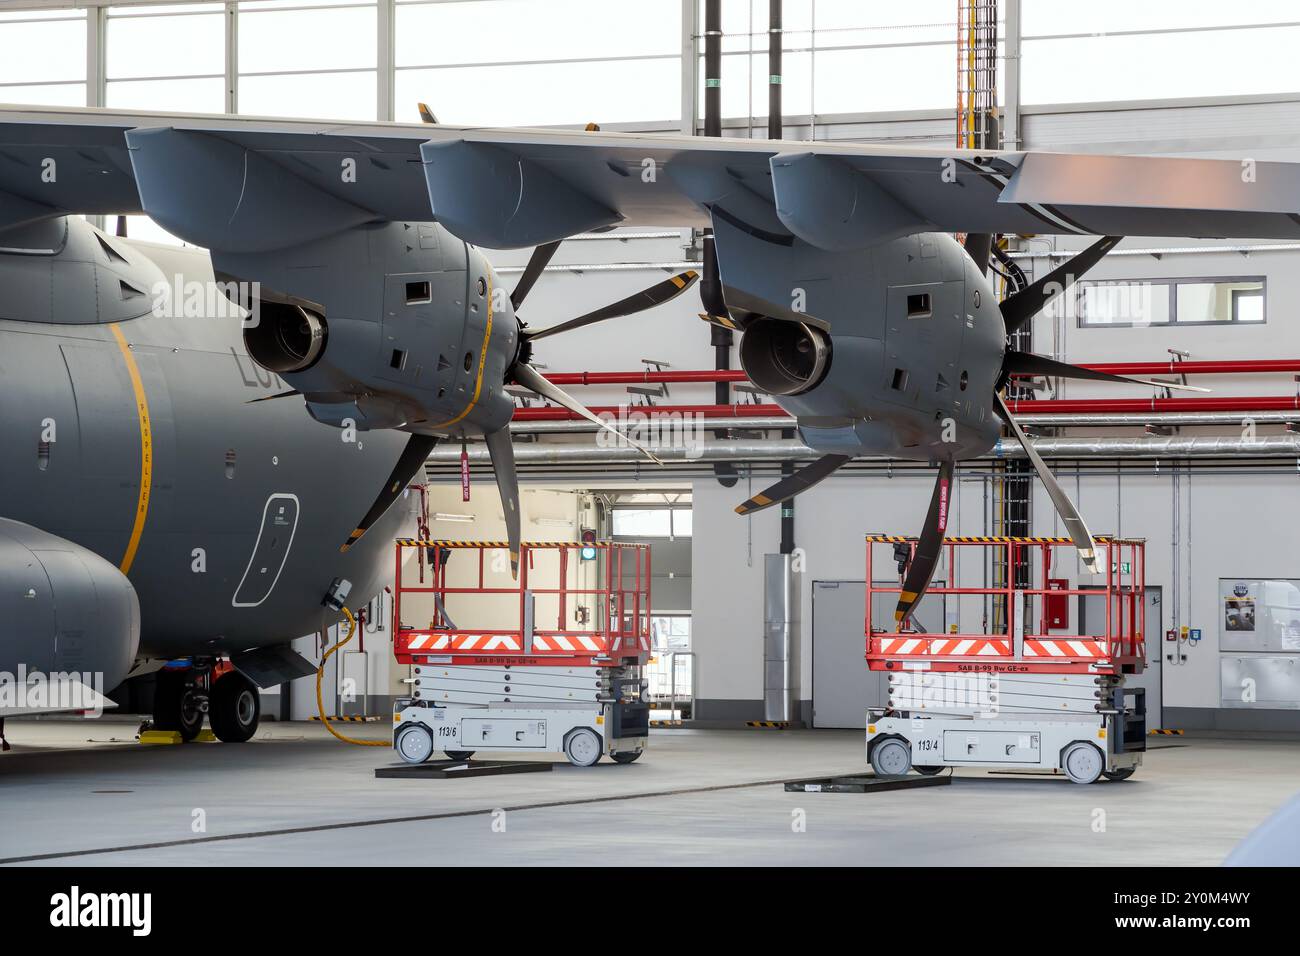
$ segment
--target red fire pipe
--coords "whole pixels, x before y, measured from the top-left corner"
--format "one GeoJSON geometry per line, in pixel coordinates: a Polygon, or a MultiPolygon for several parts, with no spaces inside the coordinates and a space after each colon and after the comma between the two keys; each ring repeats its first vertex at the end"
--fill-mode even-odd
{"type": "MultiPolygon", "coordinates": [[[[646,413],[662,414],[667,413],[700,415],[711,418],[733,417],[738,418],[788,416],[787,412],[775,404],[713,405],[696,405],[616,406],[596,406],[591,409],[597,415],[606,414],[616,417],[621,414],[646,413]]],[[[514,417],[515,421],[551,421],[582,420],[580,416],[563,408],[548,406],[515,409],[514,417]]]]}
{"type": "MultiPolygon", "coordinates": [[[[1300,410],[1300,396],[1257,396],[1243,397],[1112,399],[1077,399],[1008,401],[1011,411],[1027,414],[1181,412],[1236,412],[1300,410]]],[[[775,404],[711,405],[688,405],[624,406],[597,406],[592,409],[596,414],[620,415],[632,413],[698,415],[710,418],[788,417],[788,412],[775,404]]],[[[561,421],[580,420],[581,416],[560,407],[547,406],[515,409],[515,421],[561,421]]]]}
{"type": "Polygon", "coordinates": [[[1286,359],[1270,360],[1246,360],[1108,363],[1086,364],[1084,368],[1115,374],[1174,374],[1232,374],[1300,372],[1300,360],[1286,359]]]}
{"type": "MultiPolygon", "coordinates": [[[[1276,359],[1272,360],[1246,360],[1106,363],[1086,364],[1081,367],[1114,374],[1141,375],[1170,374],[1258,374],[1300,372],[1300,359],[1276,359]]],[[[741,370],[676,370],[658,371],[643,370],[639,371],[563,372],[548,373],[545,378],[558,385],[623,385],[632,384],[745,382],[749,377],[741,370]]]]}
{"type": "Polygon", "coordinates": [[[633,372],[571,372],[549,373],[544,376],[555,385],[607,385],[630,384],[746,382],[748,378],[743,370],[706,370],[654,371],[646,370],[633,372]]]}
{"type": "Polygon", "coordinates": [[[1287,410],[1300,410],[1300,396],[1277,396],[1190,398],[1100,399],[1075,399],[1008,401],[1010,411],[1028,413],[1097,413],[1160,412],[1241,412],[1287,410]]]}

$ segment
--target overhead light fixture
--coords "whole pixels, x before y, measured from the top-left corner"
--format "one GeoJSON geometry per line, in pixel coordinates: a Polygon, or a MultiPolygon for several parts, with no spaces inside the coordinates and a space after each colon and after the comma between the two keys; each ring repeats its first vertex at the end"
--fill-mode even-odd
{"type": "Polygon", "coordinates": [[[436,521],[441,521],[465,523],[470,523],[475,520],[475,516],[470,514],[446,513],[435,513],[432,518],[436,521]]]}

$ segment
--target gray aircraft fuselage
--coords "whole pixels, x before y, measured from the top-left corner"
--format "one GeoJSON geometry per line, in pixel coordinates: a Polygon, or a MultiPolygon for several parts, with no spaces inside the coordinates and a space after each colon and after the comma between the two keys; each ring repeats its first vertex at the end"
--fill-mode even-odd
{"type": "MultiPolygon", "coordinates": [[[[207,290],[214,279],[208,254],[103,236],[80,219],[68,217],[0,237],[0,424],[9,446],[0,460],[0,514],[80,545],[126,573],[140,600],[140,655],[165,658],[226,653],[285,642],[338,620],[320,601],[336,576],[351,580],[353,602],[371,598],[392,566],[392,541],[411,511],[399,503],[346,555],[338,547],[389,474],[403,445],[403,436],[389,431],[361,432],[353,439],[304,415],[301,398],[247,403],[285,389],[284,383],[249,360],[238,316],[217,317],[184,290],[207,290]],[[160,280],[181,292],[165,315],[139,311],[160,280]]],[[[14,646],[22,628],[0,637],[0,670],[21,662],[97,670],[93,653],[65,660],[41,647],[14,646]]]]}

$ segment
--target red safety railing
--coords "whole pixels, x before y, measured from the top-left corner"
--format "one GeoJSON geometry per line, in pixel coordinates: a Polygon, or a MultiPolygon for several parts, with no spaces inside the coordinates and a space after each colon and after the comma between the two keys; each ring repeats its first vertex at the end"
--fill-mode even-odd
{"type": "Polygon", "coordinates": [[[644,664],[651,650],[650,611],[651,555],[649,545],[611,542],[525,542],[520,547],[518,579],[510,577],[508,542],[429,540],[403,538],[396,541],[396,576],[393,594],[393,632],[396,658],[402,664],[517,665],[564,665],[607,666],[632,659],[644,664]],[[428,561],[406,572],[404,559],[410,549],[422,549],[428,561]],[[595,584],[574,584],[571,578],[594,577],[595,584]],[[454,566],[458,583],[448,583],[448,573],[454,566]]]}
{"type": "MultiPolygon", "coordinates": [[[[921,601],[946,595],[979,597],[987,603],[980,619],[988,620],[987,606],[998,603],[1002,624],[997,633],[953,631],[933,634],[911,629],[901,633],[872,626],[876,596],[884,596],[891,620],[902,584],[877,585],[874,550],[880,546],[905,547],[915,554],[916,537],[869,535],[866,547],[866,659],[871,670],[911,670],[1011,673],[1065,673],[1140,674],[1145,663],[1145,540],[1096,537],[1098,560],[1105,578],[1104,587],[1061,587],[1051,576],[1056,549],[1075,550],[1070,537],[950,537],[944,543],[949,577],[956,580],[959,549],[984,551],[977,559],[1001,585],[979,587],[932,585],[921,601]],[[1106,623],[1102,634],[1071,634],[1049,627],[1049,605],[1078,596],[1105,597],[1106,623]],[[1037,565],[1040,586],[1016,586],[1016,568],[1037,565]]],[[[896,574],[892,552],[888,563],[891,577],[896,574]]]]}

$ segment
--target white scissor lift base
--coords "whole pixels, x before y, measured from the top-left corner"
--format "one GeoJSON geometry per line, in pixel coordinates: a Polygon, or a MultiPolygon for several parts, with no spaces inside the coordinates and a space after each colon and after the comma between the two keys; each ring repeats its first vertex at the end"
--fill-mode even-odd
{"type": "Polygon", "coordinates": [[[866,755],[879,776],[900,776],[914,769],[923,774],[938,773],[943,767],[970,767],[1007,770],[1036,770],[1063,773],[1076,783],[1087,784],[1102,778],[1121,781],[1132,775],[1141,764],[1145,741],[1145,708],[1139,691],[1135,708],[1113,707],[1112,702],[1123,699],[1122,679],[1091,675],[1027,675],[1010,678],[983,677],[995,691],[982,688],[975,694],[983,702],[964,711],[928,701],[929,691],[918,686],[915,675],[891,675],[891,708],[867,710],[866,755]]]}
{"type": "Polygon", "coordinates": [[[471,754],[488,752],[563,753],[575,766],[591,766],[607,754],[618,763],[632,763],[645,749],[648,739],[649,705],[645,702],[639,666],[468,666],[425,664],[414,667],[414,695],[397,701],[394,714],[394,749],[405,762],[418,765],[440,750],[453,759],[467,759],[471,754]]]}

